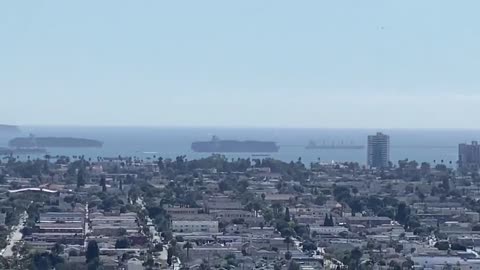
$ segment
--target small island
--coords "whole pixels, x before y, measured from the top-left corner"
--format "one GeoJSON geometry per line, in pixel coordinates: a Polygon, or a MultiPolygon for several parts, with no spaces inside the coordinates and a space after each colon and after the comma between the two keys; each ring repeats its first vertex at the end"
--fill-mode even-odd
{"type": "Polygon", "coordinates": [[[94,147],[99,148],[103,146],[103,142],[95,140],[89,139],[80,138],[64,137],[36,137],[32,135],[28,137],[18,137],[13,139],[9,141],[9,146],[17,148],[29,148],[38,147],[42,148],[55,147],[65,147],[63,148],[72,147],[94,147]]]}

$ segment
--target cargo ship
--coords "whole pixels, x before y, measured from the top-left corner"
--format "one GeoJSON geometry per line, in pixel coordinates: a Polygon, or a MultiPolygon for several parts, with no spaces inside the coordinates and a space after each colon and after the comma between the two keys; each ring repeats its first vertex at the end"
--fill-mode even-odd
{"type": "Polygon", "coordinates": [[[343,144],[343,142],[340,144],[325,144],[325,143],[321,145],[316,144],[314,141],[310,141],[305,147],[305,149],[309,150],[320,149],[362,149],[366,148],[362,145],[348,144],[343,144]]]}
{"type": "Polygon", "coordinates": [[[245,141],[229,140],[221,140],[214,135],[211,141],[195,142],[192,143],[191,148],[194,152],[219,153],[263,153],[278,152],[279,146],[275,142],[269,141],[255,141],[249,140],[245,141]]]}
{"type": "Polygon", "coordinates": [[[13,139],[9,141],[9,146],[13,148],[37,148],[60,147],[66,147],[64,148],[73,147],[77,147],[81,148],[86,147],[94,147],[99,148],[103,146],[102,142],[96,140],[80,138],[64,137],[36,137],[32,135],[28,137],[18,137],[13,139]]]}

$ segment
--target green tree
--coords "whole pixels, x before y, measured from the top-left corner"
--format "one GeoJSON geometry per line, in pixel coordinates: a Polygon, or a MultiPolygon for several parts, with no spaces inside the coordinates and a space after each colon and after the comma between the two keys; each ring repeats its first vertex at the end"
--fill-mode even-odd
{"type": "Polygon", "coordinates": [[[105,175],[102,175],[100,179],[100,185],[102,188],[102,192],[106,192],[107,190],[106,183],[106,179],[105,175]]]}
{"type": "Polygon", "coordinates": [[[265,209],[263,212],[263,216],[265,221],[268,223],[272,221],[273,217],[273,213],[271,209],[265,209]]]}
{"type": "Polygon", "coordinates": [[[411,258],[407,258],[407,260],[402,263],[402,269],[413,269],[414,263],[411,258]]]}
{"type": "Polygon", "coordinates": [[[336,200],[340,202],[344,202],[349,201],[351,197],[349,188],[344,186],[335,186],[334,191],[333,189],[333,194],[336,200]]]}
{"type": "Polygon", "coordinates": [[[246,179],[239,181],[236,187],[237,187],[238,192],[241,193],[241,194],[246,192],[249,185],[248,180],[244,180],[246,179]]]}
{"type": "Polygon", "coordinates": [[[450,247],[450,245],[448,241],[440,241],[436,243],[435,246],[438,250],[444,250],[444,251],[449,249],[450,247]]]}
{"type": "Polygon", "coordinates": [[[334,222],[333,217],[331,214],[330,217],[327,213],[325,216],[324,222],[324,226],[334,226],[334,222]]]}
{"type": "Polygon", "coordinates": [[[64,248],[63,245],[57,242],[58,243],[55,243],[51,250],[52,254],[56,255],[57,256],[63,253],[64,252],[64,248]]]}
{"type": "Polygon", "coordinates": [[[452,250],[461,251],[465,251],[468,249],[465,246],[458,243],[453,243],[452,245],[451,243],[451,248],[452,250]]]}
{"type": "Polygon", "coordinates": [[[80,187],[85,186],[85,182],[83,169],[79,169],[77,173],[77,187],[80,187]]]}
{"type": "Polygon", "coordinates": [[[315,251],[317,250],[317,246],[314,242],[310,241],[304,241],[302,245],[302,249],[304,252],[309,251],[315,251]]]}
{"type": "Polygon", "coordinates": [[[118,238],[115,244],[115,248],[118,249],[122,249],[129,248],[130,246],[130,242],[127,238],[123,237],[119,239],[118,238]]]}
{"type": "Polygon", "coordinates": [[[317,205],[323,206],[326,203],[327,199],[325,196],[326,195],[321,194],[319,195],[315,198],[315,202],[313,202],[317,205]]]}
{"type": "Polygon", "coordinates": [[[290,208],[286,207],[285,212],[285,220],[286,222],[290,222],[291,220],[290,211],[289,213],[289,209],[290,208]]]}
{"type": "Polygon", "coordinates": [[[395,218],[395,220],[399,222],[400,224],[405,225],[408,219],[409,213],[410,215],[410,210],[408,206],[407,206],[405,202],[401,202],[398,206],[397,211],[395,218]]]}
{"type": "Polygon", "coordinates": [[[193,248],[192,244],[188,241],[183,245],[183,249],[186,249],[187,263],[190,259],[189,252],[191,248],[193,248]]]}
{"type": "Polygon", "coordinates": [[[352,261],[354,270],[355,269],[359,269],[360,261],[363,255],[363,252],[358,248],[354,248],[350,253],[350,258],[352,261]]]}
{"type": "Polygon", "coordinates": [[[163,159],[164,158],[160,157],[159,156],[157,164],[159,168],[159,169],[161,172],[164,168],[164,164],[163,159]]]}
{"type": "Polygon", "coordinates": [[[209,265],[208,261],[204,259],[200,265],[199,268],[199,270],[209,270],[212,268],[209,265]]]}
{"type": "Polygon", "coordinates": [[[288,270],[300,270],[300,265],[297,263],[293,261],[291,262],[290,263],[288,267],[288,270]]]}
{"type": "Polygon", "coordinates": [[[286,238],[285,236],[284,243],[285,243],[287,247],[287,251],[291,250],[290,249],[290,245],[294,243],[293,239],[289,236],[287,236],[286,238]]]}
{"type": "Polygon", "coordinates": [[[172,262],[173,254],[174,251],[172,246],[170,246],[167,250],[167,263],[170,267],[172,265],[173,261],[172,262]]]}
{"type": "Polygon", "coordinates": [[[38,252],[34,254],[32,260],[32,268],[36,270],[48,270],[52,268],[52,263],[48,254],[49,253],[38,253],[38,252]]]}
{"type": "Polygon", "coordinates": [[[94,260],[98,260],[99,256],[99,248],[97,242],[94,240],[92,240],[88,242],[87,249],[86,254],[85,252],[86,260],[87,264],[94,261],[94,260]]]}
{"type": "Polygon", "coordinates": [[[329,221],[329,219],[328,214],[325,214],[325,217],[323,226],[330,226],[329,221]]]}

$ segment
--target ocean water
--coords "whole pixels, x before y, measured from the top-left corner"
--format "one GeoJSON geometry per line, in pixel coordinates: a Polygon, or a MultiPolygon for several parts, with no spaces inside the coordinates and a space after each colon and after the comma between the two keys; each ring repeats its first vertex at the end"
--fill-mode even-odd
{"type": "MultiPolygon", "coordinates": [[[[311,139],[320,144],[342,143],[366,145],[368,135],[375,134],[377,130],[357,129],[291,129],[267,128],[184,128],[129,127],[52,127],[34,126],[30,127],[21,127],[22,133],[13,135],[0,135],[0,146],[7,146],[9,139],[19,136],[27,136],[31,133],[37,136],[66,136],[96,139],[104,142],[104,146],[100,148],[48,148],[49,155],[83,155],[94,159],[98,157],[135,156],[141,158],[154,157],[174,158],[179,155],[186,155],[188,159],[192,159],[209,156],[209,153],[195,153],[190,148],[192,141],[209,141],[214,134],[223,139],[250,140],[269,140],[277,142],[280,147],[279,153],[271,153],[270,157],[286,161],[296,160],[301,157],[306,164],[319,160],[323,162],[340,161],[352,161],[366,164],[366,148],[361,150],[349,149],[326,150],[326,149],[308,150],[304,148],[311,139]]],[[[458,144],[475,140],[480,140],[480,130],[418,130],[397,129],[393,130],[379,130],[391,136],[391,159],[393,163],[406,158],[413,160],[439,163],[443,160],[447,164],[456,162],[458,158],[458,144]]],[[[227,158],[252,157],[250,153],[227,153],[227,158]]]]}

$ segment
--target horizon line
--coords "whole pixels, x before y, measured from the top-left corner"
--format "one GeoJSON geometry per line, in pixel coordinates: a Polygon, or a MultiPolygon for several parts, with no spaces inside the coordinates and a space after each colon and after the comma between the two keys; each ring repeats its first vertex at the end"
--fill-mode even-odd
{"type": "Polygon", "coordinates": [[[324,127],[302,126],[272,126],[264,125],[266,126],[254,125],[250,126],[246,125],[133,125],[113,125],[107,124],[103,125],[97,124],[78,124],[80,125],[72,124],[1,124],[6,125],[15,126],[19,128],[26,127],[41,127],[64,128],[160,128],[197,129],[207,128],[224,129],[278,129],[293,130],[297,129],[312,130],[320,129],[329,130],[374,130],[378,131],[387,130],[452,130],[475,131],[480,131],[480,128],[450,127],[377,127],[324,127]]]}

